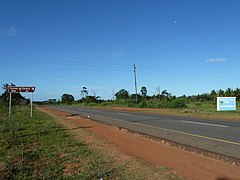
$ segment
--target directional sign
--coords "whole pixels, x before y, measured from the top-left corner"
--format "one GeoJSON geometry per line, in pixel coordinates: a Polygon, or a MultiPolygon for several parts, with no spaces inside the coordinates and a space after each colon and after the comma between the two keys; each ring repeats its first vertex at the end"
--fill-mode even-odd
{"type": "Polygon", "coordinates": [[[33,100],[33,92],[35,91],[35,87],[33,86],[10,86],[9,85],[8,90],[10,96],[9,101],[9,118],[11,115],[11,105],[12,93],[17,93],[26,92],[30,92],[32,94],[31,101],[31,111],[30,116],[32,117],[33,100]]]}
{"type": "Polygon", "coordinates": [[[35,87],[33,86],[27,86],[29,87],[25,86],[9,86],[8,89],[9,94],[10,93],[14,93],[29,92],[34,92],[35,91],[35,87]]]}

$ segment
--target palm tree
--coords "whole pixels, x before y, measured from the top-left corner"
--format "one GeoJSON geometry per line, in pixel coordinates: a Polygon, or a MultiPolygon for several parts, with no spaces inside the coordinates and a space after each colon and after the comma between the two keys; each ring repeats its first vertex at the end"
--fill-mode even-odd
{"type": "Polygon", "coordinates": [[[227,88],[225,92],[225,95],[229,97],[233,96],[234,94],[233,93],[233,89],[229,88],[227,88]]]}
{"type": "Polygon", "coordinates": [[[169,99],[169,97],[170,99],[172,95],[170,94],[172,93],[168,93],[167,90],[163,90],[161,93],[160,97],[164,99],[165,100],[169,99]]]}
{"type": "Polygon", "coordinates": [[[215,101],[217,96],[217,92],[214,90],[212,90],[210,94],[211,98],[213,98],[214,102],[215,101]]]}
{"type": "Polygon", "coordinates": [[[219,89],[217,93],[219,97],[223,97],[224,95],[224,90],[220,89],[219,89]]]}
{"type": "Polygon", "coordinates": [[[240,100],[240,88],[236,88],[234,91],[234,95],[235,95],[237,100],[240,100]]]}

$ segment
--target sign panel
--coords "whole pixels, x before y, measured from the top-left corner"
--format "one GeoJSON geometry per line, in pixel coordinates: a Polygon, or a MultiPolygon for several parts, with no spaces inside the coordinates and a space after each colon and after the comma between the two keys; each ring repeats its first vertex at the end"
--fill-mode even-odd
{"type": "Polygon", "coordinates": [[[35,87],[33,86],[9,86],[8,88],[8,92],[10,93],[14,93],[29,92],[34,92],[35,91],[35,87]]]}
{"type": "Polygon", "coordinates": [[[236,97],[217,97],[217,111],[235,111],[236,109],[236,97]]]}

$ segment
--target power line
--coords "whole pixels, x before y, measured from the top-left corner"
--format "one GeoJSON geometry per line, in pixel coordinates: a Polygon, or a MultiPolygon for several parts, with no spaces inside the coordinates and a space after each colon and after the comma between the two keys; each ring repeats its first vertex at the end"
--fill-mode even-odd
{"type": "Polygon", "coordinates": [[[112,61],[110,63],[109,60],[103,59],[105,60],[97,60],[89,61],[89,57],[82,58],[76,59],[68,58],[70,59],[62,59],[44,58],[37,58],[19,57],[8,57],[0,56],[0,61],[10,63],[10,62],[29,63],[39,63],[50,64],[54,64],[73,65],[95,65],[102,66],[108,64],[106,65],[119,66],[129,66],[129,64],[127,63],[118,63],[112,61]]]}

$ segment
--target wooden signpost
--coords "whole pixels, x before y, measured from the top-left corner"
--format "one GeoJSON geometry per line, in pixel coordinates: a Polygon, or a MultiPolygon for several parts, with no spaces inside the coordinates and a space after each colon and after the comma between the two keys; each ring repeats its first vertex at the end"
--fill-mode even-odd
{"type": "Polygon", "coordinates": [[[31,108],[30,117],[34,116],[32,114],[33,98],[33,92],[34,92],[36,88],[33,86],[9,86],[8,89],[9,94],[10,92],[9,105],[9,117],[11,117],[11,103],[12,93],[15,93],[28,92],[32,93],[31,96],[31,108]]]}

